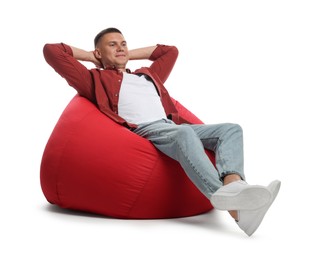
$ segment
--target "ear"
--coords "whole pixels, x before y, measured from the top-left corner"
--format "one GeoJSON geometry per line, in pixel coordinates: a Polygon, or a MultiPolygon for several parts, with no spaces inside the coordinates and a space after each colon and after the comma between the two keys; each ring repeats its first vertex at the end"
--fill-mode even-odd
{"type": "Polygon", "coordinates": [[[94,52],[94,54],[97,59],[101,59],[101,54],[99,49],[97,47],[94,52]]]}

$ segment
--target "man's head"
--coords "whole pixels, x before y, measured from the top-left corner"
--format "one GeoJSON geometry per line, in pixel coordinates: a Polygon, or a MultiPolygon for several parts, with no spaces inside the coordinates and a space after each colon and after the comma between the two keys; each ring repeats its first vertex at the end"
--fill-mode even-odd
{"type": "Polygon", "coordinates": [[[95,56],[102,62],[104,69],[108,66],[114,66],[118,69],[124,69],[129,59],[129,55],[128,51],[127,44],[120,30],[113,28],[108,28],[103,30],[97,34],[94,40],[95,48],[95,56]]]}

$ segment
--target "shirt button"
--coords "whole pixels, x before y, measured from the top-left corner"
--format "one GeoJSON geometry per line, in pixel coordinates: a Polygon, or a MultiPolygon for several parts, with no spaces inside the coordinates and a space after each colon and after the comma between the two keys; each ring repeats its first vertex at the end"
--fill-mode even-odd
{"type": "Polygon", "coordinates": [[[115,93],[115,97],[118,97],[118,93],[115,93]]]}

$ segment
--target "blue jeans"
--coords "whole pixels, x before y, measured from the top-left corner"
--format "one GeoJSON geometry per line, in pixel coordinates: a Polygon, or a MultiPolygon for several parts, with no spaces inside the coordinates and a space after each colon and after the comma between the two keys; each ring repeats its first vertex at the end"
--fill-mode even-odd
{"type": "Polygon", "coordinates": [[[242,179],[245,179],[243,169],[243,135],[241,127],[236,124],[228,124],[230,123],[212,125],[204,124],[191,125],[187,124],[177,125],[172,121],[167,119],[163,119],[154,122],[141,124],[133,132],[147,139],[153,143],[155,147],[168,156],[178,161],[189,178],[204,195],[209,199],[213,193],[223,185],[222,181],[225,175],[236,173],[240,175],[242,179]],[[216,168],[211,162],[205,152],[204,148],[213,151],[215,155],[216,168]]]}

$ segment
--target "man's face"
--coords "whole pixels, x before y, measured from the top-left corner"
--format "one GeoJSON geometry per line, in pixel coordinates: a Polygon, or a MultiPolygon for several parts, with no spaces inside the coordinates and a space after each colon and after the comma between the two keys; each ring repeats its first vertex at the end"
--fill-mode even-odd
{"type": "Polygon", "coordinates": [[[129,59],[129,55],[128,51],[127,44],[122,34],[118,33],[108,33],[103,36],[99,41],[96,47],[96,57],[100,59],[104,67],[109,66],[114,66],[118,69],[125,69],[125,67],[129,59]]]}

